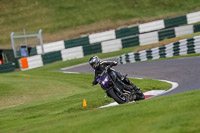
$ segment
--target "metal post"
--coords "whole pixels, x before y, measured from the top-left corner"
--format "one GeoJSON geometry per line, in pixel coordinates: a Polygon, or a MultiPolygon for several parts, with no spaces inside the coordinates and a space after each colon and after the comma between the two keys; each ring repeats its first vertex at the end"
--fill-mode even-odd
{"type": "Polygon", "coordinates": [[[11,35],[11,41],[14,54],[15,58],[18,58],[16,49],[15,44],[15,43],[14,39],[19,38],[24,38],[25,39],[25,43],[27,47],[27,38],[36,37],[38,37],[40,40],[40,44],[43,56],[44,54],[43,42],[42,35],[42,29],[40,29],[38,34],[28,34],[30,35],[26,34],[26,32],[24,29],[24,35],[14,35],[14,31],[13,33],[12,31],[10,37],[11,35]]]}
{"type": "Polygon", "coordinates": [[[40,29],[39,32],[39,36],[38,36],[40,39],[40,44],[42,51],[42,55],[44,55],[43,40],[42,37],[42,29],[40,29]]]}
{"type": "Polygon", "coordinates": [[[26,47],[28,43],[27,43],[26,30],[24,29],[25,42],[26,47]]]}
{"type": "Polygon", "coordinates": [[[14,54],[15,58],[17,58],[17,55],[15,47],[14,36],[14,32],[12,32],[11,35],[11,41],[14,54]]]}

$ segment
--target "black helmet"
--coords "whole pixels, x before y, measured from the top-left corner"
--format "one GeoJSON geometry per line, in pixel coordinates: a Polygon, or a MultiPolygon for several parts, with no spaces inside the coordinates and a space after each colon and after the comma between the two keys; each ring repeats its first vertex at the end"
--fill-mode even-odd
{"type": "Polygon", "coordinates": [[[92,67],[92,68],[96,69],[97,66],[98,68],[100,61],[100,60],[98,56],[93,56],[89,59],[89,63],[92,67]]]}

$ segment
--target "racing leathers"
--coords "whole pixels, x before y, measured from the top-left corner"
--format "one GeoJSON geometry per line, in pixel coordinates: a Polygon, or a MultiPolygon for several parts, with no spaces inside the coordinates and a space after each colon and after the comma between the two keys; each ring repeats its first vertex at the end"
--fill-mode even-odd
{"type": "MultiPolygon", "coordinates": [[[[121,84],[124,88],[130,91],[132,91],[138,89],[134,84],[130,82],[128,78],[125,78],[127,77],[121,74],[121,73],[114,70],[115,69],[110,69],[110,71],[109,71],[112,78],[114,80],[121,84]]],[[[96,67],[94,71],[95,71],[94,80],[92,84],[95,85],[99,83],[96,80],[99,75],[105,70],[107,66],[111,66],[109,67],[116,66],[117,64],[117,62],[113,61],[100,61],[98,66],[96,67]]]]}

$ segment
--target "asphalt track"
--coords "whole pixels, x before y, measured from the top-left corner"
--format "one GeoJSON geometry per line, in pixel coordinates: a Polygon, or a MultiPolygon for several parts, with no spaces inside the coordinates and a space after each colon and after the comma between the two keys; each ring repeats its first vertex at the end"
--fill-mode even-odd
{"type": "MultiPolygon", "coordinates": [[[[175,82],[176,82],[180,85],[177,88],[162,95],[169,95],[173,94],[192,90],[196,89],[200,89],[200,57],[188,57],[186,58],[182,58],[166,60],[155,61],[141,62],[130,64],[117,65],[114,69],[121,72],[123,74],[128,74],[128,77],[134,77],[152,79],[156,79],[167,80],[175,82]]],[[[92,68],[87,64],[82,65],[69,68],[65,68],[61,70],[64,72],[68,72],[89,73],[93,73],[93,72],[92,68]]],[[[112,60],[116,60],[116,58],[112,58],[114,59],[109,59],[112,60]]]]}

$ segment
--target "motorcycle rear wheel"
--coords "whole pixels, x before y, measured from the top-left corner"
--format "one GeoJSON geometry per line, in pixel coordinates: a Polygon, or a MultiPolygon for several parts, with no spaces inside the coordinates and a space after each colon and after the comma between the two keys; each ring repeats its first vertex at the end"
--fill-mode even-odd
{"type": "Polygon", "coordinates": [[[136,96],[135,102],[136,101],[145,99],[145,97],[142,91],[141,90],[137,91],[136,96]]]}

